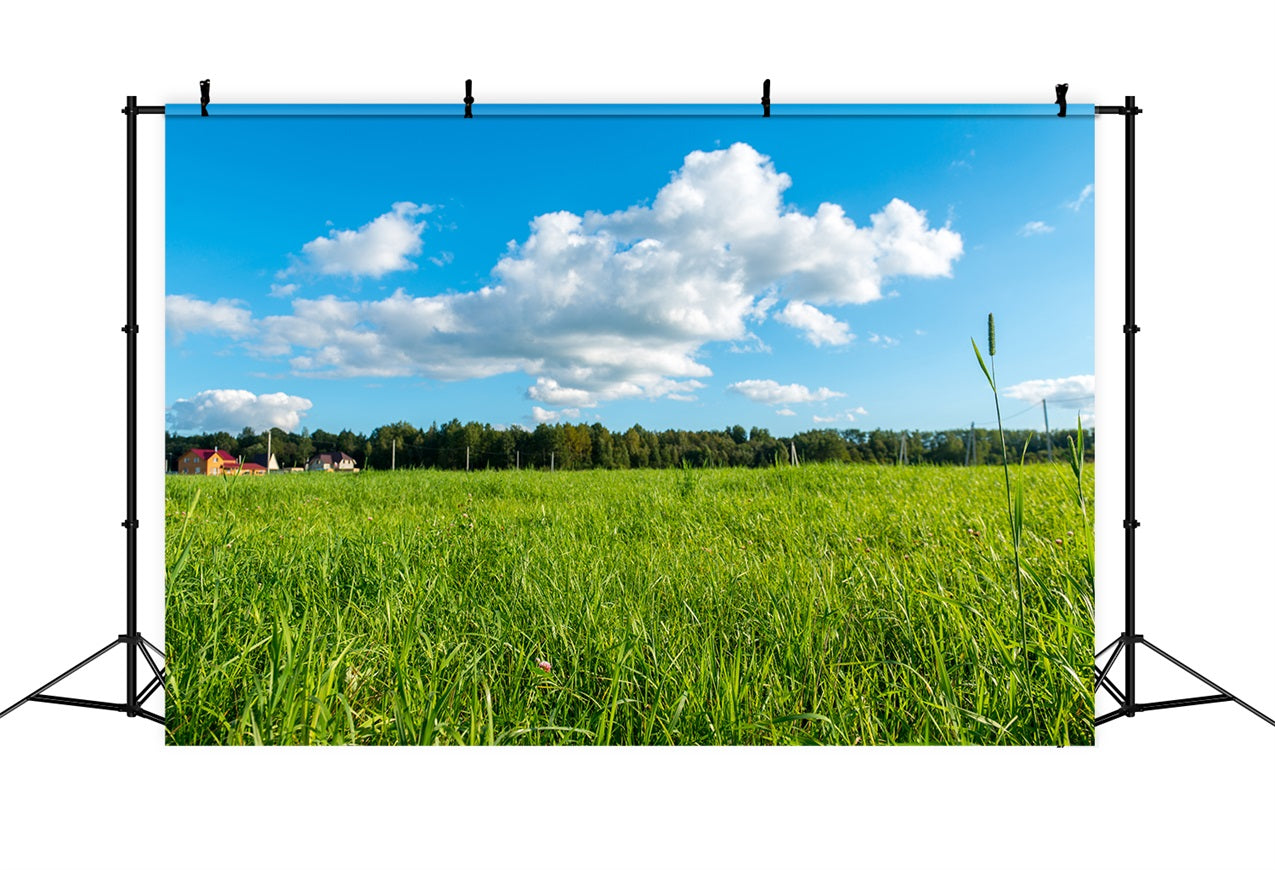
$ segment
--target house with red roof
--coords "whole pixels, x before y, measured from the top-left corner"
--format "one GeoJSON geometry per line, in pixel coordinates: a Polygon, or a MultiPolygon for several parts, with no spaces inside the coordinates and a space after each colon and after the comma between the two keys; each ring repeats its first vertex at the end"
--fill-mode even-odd
{"type": "Polygon", "coordinates": [[[190,450],[179,458],[177,468],[177,474],[216,475],[234,474],[238,473],[238,461],[226,451],[221,449],[204,449],[196,448],[190,450]]]}

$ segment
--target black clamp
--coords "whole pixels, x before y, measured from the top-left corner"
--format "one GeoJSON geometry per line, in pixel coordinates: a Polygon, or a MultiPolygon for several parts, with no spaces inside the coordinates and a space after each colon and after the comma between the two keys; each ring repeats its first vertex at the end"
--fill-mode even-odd
{"type": "Polygon", "coordinates": [[[1067,113],[1067,102],[1066,97],[1069,86],[1067,82],[1055,85],[1056,96],[1055,103],[1060,107],[1057,116],[1060,117],[1066,117],[1067,113]]]}
{"type": "Polygon", "coordinates": [[[472,80],[468,78],[465,82],[465,92],[464,103],[465,105],[464,118],[473,118],[472,110],[472,106],[475,100],[472,94],[472,80]]]}
{"type": "Polygon", "coordinates": [[[1123,527],[1127,530],[1135,529],[1141,526],[1140,521],[1128,519],[1123,520],[1123,527]]]}
{"type": "Polygon", "coordinates": [[[139,524],[137,519],[129,519],[121,522],[121,526],[127,529],[133,530],[138,528],[139,524]]]}
{"type": "Polygon", "coordinates": [[[210,104],[210,79],[205,79],[200,81],[200,94],[201,116],[208,116],[207,106],[210,104]]]}
{"type": "Polygon", "coordinates": [[[1142,109],[1135,106],[1117,105],[1102,105],[1093,107],[1096,114],[1138,115],[1142,113],[1142,109]]]}
{"type": "Polygon", "coordinates": [[[121,327],[121,331],[130,334],[138,335],[139,329],[138,325],[134,324],[129,324],[121,327]]]}
{"type": "Polygon", "coordinates": [[[1131,325],[1127,324],[1122,327],[1122,331],[1126,334],[1135,334],[1141,331],[1140,327],[1136,325],[1131,325]]]}
{"type": "Polygon", "coordinates": [[[763,83],[763,93],[760,101],[763,108],[763,117],[770,117],[770,109],[771,103],[770,94],[771,80],[766,78],[763,83]]]}

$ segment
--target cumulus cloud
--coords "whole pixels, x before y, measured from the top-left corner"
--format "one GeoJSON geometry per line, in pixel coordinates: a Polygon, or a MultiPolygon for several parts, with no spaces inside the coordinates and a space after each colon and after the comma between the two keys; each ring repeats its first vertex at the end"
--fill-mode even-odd
{"type": "Polygon", "coordinates": [[[1079,211],[1083,204],[1091,198],[1094,192],[1094,183],[1089,183],[1083,187],[1076,199],[1064,203],[1064,206],[1074,211],[1079,211]]]}
{"type": "Polygon", "coordinates": [[[814,391],[803,385],[795,383],[784,385],[769,379],[761,380],[751,379],[730,384],[726,389],[756,402],[773,405],[805,403],[826,401],[833,398],[844,397],[844,393],[837,392],[825,387],[821,387],[814,391]]]}
{"type": "Polygon", "coordinates": [[[188,295],[168,295],[165,300],[166,314],[166,328],[173,340],[180,342],[188,333],[202,333],[221,334],[236,337],[248,335],[253,331],[251,312],[240,300],[223,298],[211,303],[188,295]]]}
{"type": "Polygon", "coordinates": [[[896,346],[900,341],[896,338],[872,332],[869,336],[869,342],[882,347],[891,347],[896,346]]]}
{"type": "Polygon", "coordinates": [[[782,416],[795,416],[796,412],[791,409],[787,408],[781,408],[776,411],[776,414],[782,416]]]}
{"type": "Polygon", "coordinates": [[[281,276],[309,273],[355,277],[378,278],[389,272],[415,269],[416,265],[407,258],[420,254],[422,249],[421,236],[426,223],[413,219],[431,212],[431,206],[397,201],[390,210],[357,229],[332,229],[327,236],[320,236],[304,244],[300,255],[293,258],[293,265],[281,272],[281,276]]]}
{"type": "Polygon", "coordinates": [[[201,391],[189,398],[178,398],[166,412],[168,425],[175,431],[223,431],[237,432],[246,427],[261,430],[276,427],[289,431],[296,431],[304,414],[313,404],[309,399],[280,392],[260,395],[241,389],[213,389],[201,391]]]}
{"type": "Polygon", "coordinates": [[[529,388],[527,392],[527,397],[535,400],[558,405],[569,405],[573,404],[585,407],[592,407],[595,403],[590,401],[592,397],[588,390],[561,387],[555,379],[542,377],[537,379],[536,384],[529,388]]]}
{"type": "Polygon", "coordinates": [[[1039,220],[1032,220],[1023,225],[1018,231],[1018,235],[1025,237],[1029,237],[1053,232],[1055,228],[1039,220]]]}
{"type": "Polygon", "coordinates": [[[1062,407],[1081,408],[1091,407],[1093,403],[1095,378],[1091,373],[1060,378],[1028,380],[1005,388],[1004,393],[1007,397],[1033,402],[1044,400],[1062,407]]]}
{"type": "MultiPolygon", "coordinates": [[[[548,212],[532,218],[525,240],[511,242],[492,270],[490,284],[471,292],[416,297],[401,289],[378,301],[292,299],[292,314],[264,318],[252,346],[262,356],[287,356],[295,373],[326,377],[421,375],[452,381],[520,371],[536,379],[526,395],[542,405],[585,407],[623,398],[692,400],[712,371],[703,361],[702,347],[717,341],[744,348],[757,339],[747,324],[763,321],[782,296],[786,304],[776,319],[800,329],[811,344],[845,344],[853,338],[847,325],[814,306],[860,304],[883,298],[882,285],[897,277],[947,277],[963,249],[961,236],[948,226],[930,227],[925,212],[894,198],[860,227],[836,204],[824,202],[809,215],[783,201],[792,180],[748,144],[738,143],[722,150],[692,152],[650,202],[615,212],[548,212]]],[[[420,251],[421,207],[403,203],[356,231],[337,230],[306,245],[294,269],[334,274],[373,275],[413,266],[406,258],[420,251]]]]}
{"type": "Polygon", "coordinates": [[[855,336],[849,332],[849,325],[809,304],[798,301],[792,301],[774,318],[779,321],[802,330],[807,341],[817,347],[827,344],[832,345],[847,345],[855,336]]]}

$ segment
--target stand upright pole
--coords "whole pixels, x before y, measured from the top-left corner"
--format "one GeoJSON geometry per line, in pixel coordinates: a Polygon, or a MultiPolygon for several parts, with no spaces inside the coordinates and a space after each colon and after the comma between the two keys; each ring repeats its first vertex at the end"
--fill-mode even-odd
{"type": "Polygon", "coordinates": [[[140,717],[163,724],[164,717],[144,709],[141,705],[163,685],[165,673],[155,660],[163,658],[163,652],[140,635],[137,624],[138,572],[138,495],[137,418],[138,414],[137,311],[137,115],[142,114],[164,114],[164,106],[138,106],[136,96],[128,96],[123,113],[126,117],[126,323],[121,329],[126,335],[126,518],[121,524],[126,531],[126,633],[17,702],[0,712],[0,719],[30,701],[124,712],[130,718],[140,717]],[[121,703],[45,694],[47,690],[121,644],[125,647],[125,700],[121,703]],[[138,661],[139,653],[152,671],[152,679],[138,691],[138,661]]]}
{"type": "MultiPolygon", "coordinates": [[[[1124,108],[1125,128],[1125,320],[1123,329],[1125,344],[1125,518],[1123,523],[1125,534],[1125,639],[1135,637],[1136,570],[1135,565],[1135,532],[1139,524],[1136,519],[1135,496],[1136,439],[1135,434],[1135,336],[1139,329],[1136,325],[1135,312],[1135,118],[1138,113],[1133,96],[1126,96],[1124,108]]],[[[1125,662],[1126,694],[1131,704],[1135,694],[1135,646],[1129,645],[1125,662]]]]}
{"type": "Polygon", "coordinates": [[[1136,713],[1151,710],[1233,701],[1273,726],[1275,720],[1230,693],[1157,647],[1136,632],[1136,613],[1135,531],[1141,525],[1135,518],[1135,336],[1140,330],[1135,321],[1135,119],[1141,112],[1133,96],[1126,96],[1124,104],[1119,106],[1095,106],[1095,114],[1123,114],[1125,121],[1125,320],[1123,327],[1125,342],[1125,517],[1123,523],[1125,534],[1125,616],[1123,633],[1094,656],[1095,691],[1104,690],[1118,703],[1118,709],[1095,718],[1095,726],[1123,717],[1133,717],[1136,713]],[[1136,701],[1136,650],[1139,645],[1145,646],[1179,668],[1214,689],[1218,694],[1144,703],[1136,701]],[[1124,654],[1124,689],[1117,687],[1109,674],[1120,653],[1124,654]],[[1110,655],[1102,665],[1102,658],[1109,651],[1110,655]]]}
{"type": "Polygon", "coordinates": [[[126,686],[126,697],[131,700],[126,715],[134,718],[137,714],[135,699],[137,695],[137,533],[138,529],[137,498],[137,350],[138,325],[136,321],[137,289],[137,102],[135,96],[128,96],[126,108],[126,324],[122,329],[126,334],[126,518],[123,524],[126,530],[126,686]]]}

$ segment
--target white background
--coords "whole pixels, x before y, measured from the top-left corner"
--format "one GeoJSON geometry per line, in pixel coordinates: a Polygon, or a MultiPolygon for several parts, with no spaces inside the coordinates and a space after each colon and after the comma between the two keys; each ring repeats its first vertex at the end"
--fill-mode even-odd
{"type": "MultiPolygon", "coordinates": [[[[1240,696],[1275,714],[1275,578],[1272,566],[1271,400],[1275,191],[1270,4],[1210,2],[1190,13],[1137,12],[1118,3],[903,3],[830,7],[789,3],[502,4],[240,3],[27,4],[6,9],[0,48],[3,173],[3,538],[0,581],[0,707],[122,632],[123,486],[123,96],[133,92],[145,104],[197,101],[197,80],[211,76],[215,101],[457,101],[472,76],[478,102],[605,101],[757,102],[762,78],[774,79],[773,100],[780,102],[1052,102],[1055,81],[1069,80],[1074,102],[1120,103],[1128,92],[1138,95],[1139,388],[1139,631],[1240,696]]],[[[0,863],[7,867],[698,866],[1009,867],[1275,867],[1275,730],[1232,704],[1142,714],[1101,727],[1095,749],[324,750],[164,748],[160,727],[117,714],[32,704],[0,722],[0,863]]],[[[1099,642],[1114,638],[1121,625],[1121,466],[1122,120],[1098,119],[1100,529],[1099,642]]],[[[162,376],[162,120],[142,118],[143,386],[142,630],[158,640],[162,630],[161,498],[162,376]]],[[[1148,665],[1140,674],[1140,700],[1210,691],[1148,665]]],[[[112,656],[67,691],[119,696],[122,660],[112,656]]]]}

